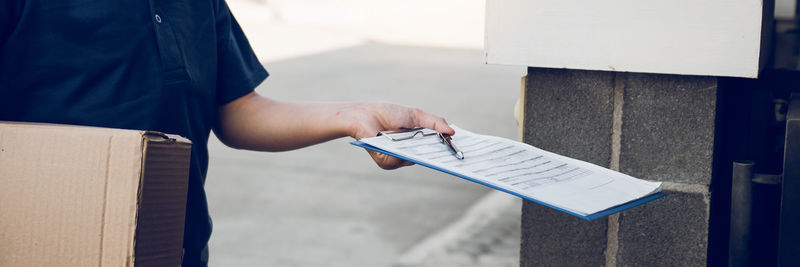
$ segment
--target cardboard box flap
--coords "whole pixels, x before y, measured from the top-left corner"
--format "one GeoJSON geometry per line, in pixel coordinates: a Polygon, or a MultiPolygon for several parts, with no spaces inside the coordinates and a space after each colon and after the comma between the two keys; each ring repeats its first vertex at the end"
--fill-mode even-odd
{"type": "Polygon", "coordinates": [[[179,143],[187,145],[192,145],[190,140],[179,135],[167,134],[161,132],[155,131],[144,131],[143,136],[149,140],[147,141],[154,142],[162,142],[175,143],[179,143]]]}

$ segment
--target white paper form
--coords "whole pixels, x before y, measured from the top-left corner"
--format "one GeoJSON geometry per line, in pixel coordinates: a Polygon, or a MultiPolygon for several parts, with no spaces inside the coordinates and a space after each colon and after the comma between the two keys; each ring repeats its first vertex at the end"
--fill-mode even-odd
{"type": "Polygon", "coordinates": [[[437,135],[417,136],[408,140],[393,141],[385,136],[366,138],[359,140],[365,143],[378,148],[495,186],[584,216],[596,213],[660,191],[661,183],[642,180],[589,163],[548,152],[526,144],[499,137],[475,134],[457,127],[453,127],[457,132],[452,137],[462,150],[465,158],[461,160],[457,159],[437,135]]]}

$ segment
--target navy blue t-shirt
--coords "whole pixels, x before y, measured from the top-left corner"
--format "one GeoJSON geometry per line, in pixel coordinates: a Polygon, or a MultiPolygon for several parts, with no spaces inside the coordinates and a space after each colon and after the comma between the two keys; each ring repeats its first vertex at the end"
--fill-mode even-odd
{"type": "Polygon", "coordinates": [[[211,233],[211,224],[203,187],[207,168],[207,140],[215,121],[217,107],[249,93],[268,76],[254,54],[242,31],[223,0],[3,0],[0,4],[0,120],[58,123],[159,131],[185,136],[193,142],[184,243],[184,266],[204,265],[208,258],[206,245],[211,233]]]}

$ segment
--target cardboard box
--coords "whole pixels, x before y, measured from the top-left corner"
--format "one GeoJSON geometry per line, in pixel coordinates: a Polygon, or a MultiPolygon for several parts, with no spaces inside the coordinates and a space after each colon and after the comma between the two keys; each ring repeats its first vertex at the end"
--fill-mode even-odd
{"type": "Polygon", "coordinates": [[[191,146],[190,141],[182,137],[155,132],[47,124],[0,122],[0,266],[177,266],[181,265],[183,232],[191,146]]]}

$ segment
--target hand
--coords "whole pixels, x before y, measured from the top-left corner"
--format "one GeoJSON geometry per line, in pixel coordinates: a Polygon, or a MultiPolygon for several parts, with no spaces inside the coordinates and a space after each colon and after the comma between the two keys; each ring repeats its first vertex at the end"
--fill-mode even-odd
{"type": "MultiPolygon", "coordinates": [[[[402,128],[410,128],[419,126],[435,130],[439,132],[452,135],[456,132],[449,126],[445,119],[422,111],[419,109],[406,107],[398,105],[386,103],[362,103],[356,108],[349,134],[353,138],[358,139],[376,136],[380,131],[389,130],[396,130],[402,128]]],[[[414,164],[385,154],[367,150],[367,151],[378,166],[384,169],[394,169],[414,164]]]]}

